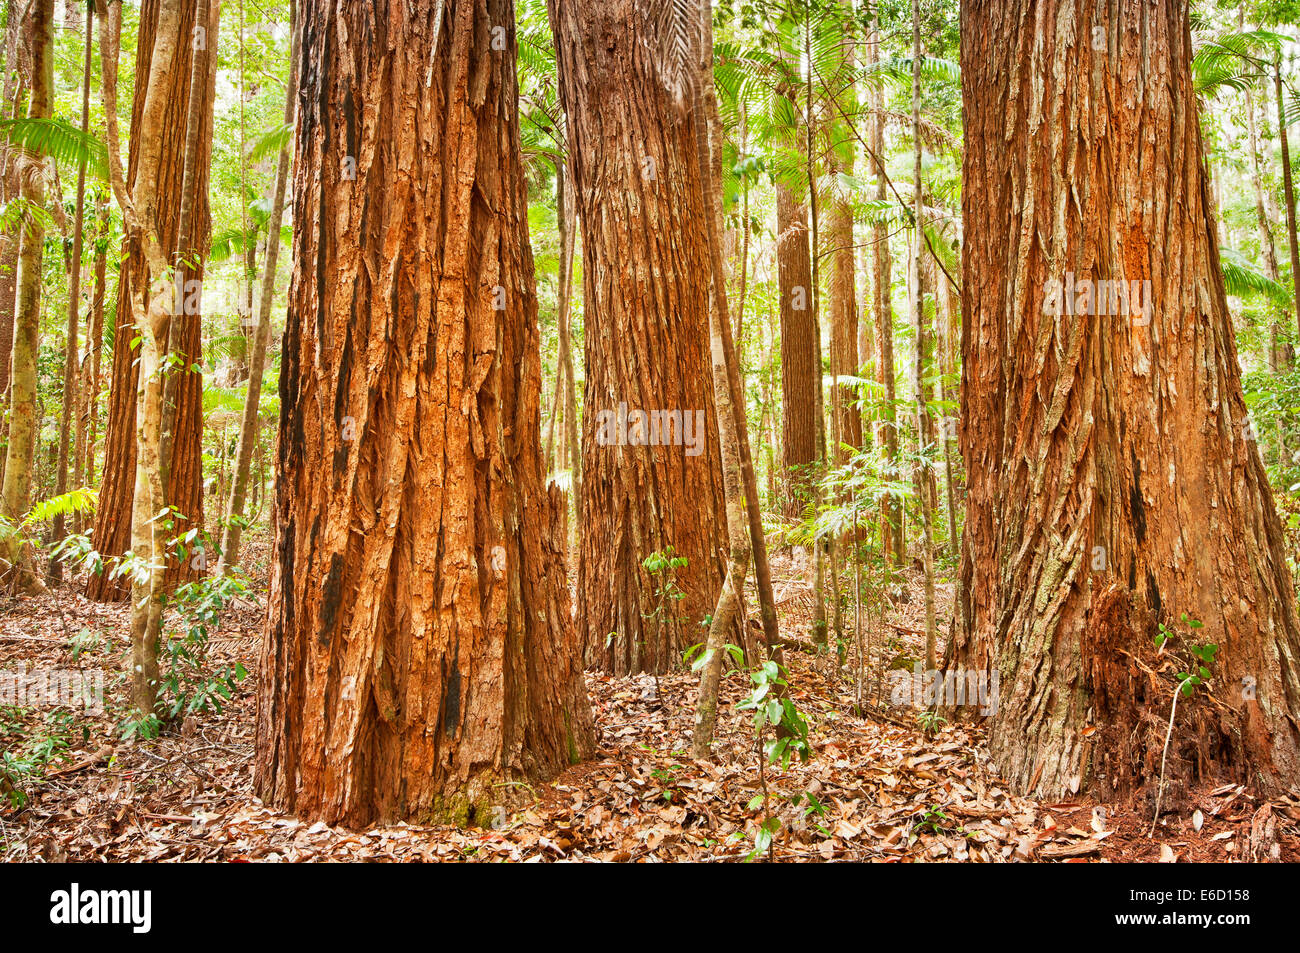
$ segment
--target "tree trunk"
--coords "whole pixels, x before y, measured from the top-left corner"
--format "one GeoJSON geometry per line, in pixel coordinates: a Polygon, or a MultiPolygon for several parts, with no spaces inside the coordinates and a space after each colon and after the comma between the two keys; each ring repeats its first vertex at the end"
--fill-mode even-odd
{"type": "MultiPolygon", "coordinates": [[[[877,374],[884,396],[880,417],[878,440],[884,451],[885,468],[882,477],[897,480],[898,438],[893,337],[892,288],[892,263],[889,232],[885,223],[877,223],[873,230],[872,244],[874,251],[874,309],[879,352],[877,374]]],[[[906,556],[902,536],[902,508],[899,500],[890,494],[883,500],[882,527],[882,548],[886,557],[901,566],[906,556]]],[[[883,202],[888,198],[883,164],[884,146],[884,96],[880,84],[876,84],[873,96],[873,119],[871,127],[873,173],[876,179],[876,199],[883,202]]],[[[880,29],[878,15],[873,21],[872,41],[869,46],[872,65],[879,61],[880,29]]]]}
{"type": "Polygon", "coordinates": [[[927,454],[931,444],[925,383],[927,343],[929,336],[925,314],[925,271],[924,196],[922,172],[923,149],[920,126],[922,48],[921,43],[920,0],[912,0],[913,39],[912,62],[912,123],[914,167],[913,172],[914,206],[912,265],[914,271],[913,306],[915,357],[915,396],[917,459],[915,474],[917,504],[921,517],[921,551],[923,570],[925,626],[925,662],[927,672],[936,669],[936,640],[932,511],[933,478],[927,454]]]}
{"type": "MultiPolygon", "coordinates": [[[[7,408],[8,402],[16,300],[19,233],[16,229],[12,234],[0,235],[0,406],[7,408]]],[[[24,114],[21,105],[28,85],[29,65],[24,60],[24,45],[20,39],[26,24],[18,14],[17,4],[11,1],[7,4],[5,43],[5,77],[0,115],[6,118],[17,118],[24,114]]],[[[19,153],[5,139],[0,144],[0,200],[7,204],[21,192],[18,170],[19,153]]]]}
{"type": "Polygon", "coordinates": [[[87,384],[83,391],[85,397],[87,430],[83,476],[85,485],[96,484],[95,473],[96,449],[98,442],[99,396],[103,386],[101,366],[107,269],[107,252],[110,228],[109,205],[106,195],[98,209],[99,228],[96,243],[94,278],[87,346],[89,365],[87,384]]]}
{"type": "MultiPolygon", "coordinates": [[[[566,432],[567,463],[570,471],[571,497],[576,503],[577,524],[575,528],[578,540],[582,538],[581,509],[582,491],[581,454],[576,403],[576,385],[573,334],[572,330],[573,264],[577,232],[576,225],[577,211],[575,207],[571,174],[566,160],[561,166],[562,185],[561,190],[564,197],[566,238],[561,255],[560,266],[563,270],[563,281],[559,312],[559,352],[564,371],[564,421],[566,432]]],[[[568,551],[568,534],[566,534],[566,554],[568,551]]]]}
{"type": "Polygon", "coordinates": [[[592,723],[571,623],[559,528],[559,495],[544,490],[541,454],[539,334],[518,121],[513,8],[509,0],[383,2],[305,0],[299,11],[301,90],[294,168],[294,271],[283,351],[275,546],[260,688],[255,789],[278,809],[353,827],[397,819],[486,824],[522,783],[546,778],[592,751],[592,723]]]}
{"type": "MultiPolygon", "coordinates": [[[[245,506],[253,448],[259,437],[258,421],[262,380],[271,326],[271,316],[287,182],[291,152],[291,144],[287,141],[279,152],[272,207],[267,222],[267,242],[263,283],[252,351],[248,361],[249,375],[226,521],[217,573],[224,573],[227,567],[237,565],[244,520],[245,506]]],[[[291,41],[289,82],[286,89],[285,124],[293,124],[297,93],[298,49],[294,46],[298,35],[295,27],[291,41]]],[[[290,24],[296,23],[296,0],[290,0],[290,24]]]]}
{"type": "MultiPolygon", "coordinates": [[[[55,495],[60,497],[68,491],[69,448],[73,429],[79,419],[74,413],[79,401],[77,373],[84,216],[86,164],[84,155],[78,165],[73,244],[69,274],[68,317],[55,495]]],[[[88,22],[85,37],[81,131],[84,137],[88,131],[90,86],[93,45],[92,27],[88,22]]],[[[57,544],[65,538],[65,521],[63,513],[59,511],[53,521],[52,543],[57,544]]],[[[62,560],[51,558],[46,572],[51,583],[62,580],[62,560]]]]}
{"type": "Polygon", "coordinates": [[[1292,269],[1293,297],[1298,327],[1300,327],[1300,238],[1297,234],[1296,198],[1290,160],[1289,134],[1285,116],[1281,70],[1281,57],[1279,53],[1274,65],[1275,92],[1278,117],[1278,131],[1283,179],[1287,234],[1292,269]]]}
{"type": "Polygon", "coordinates": [[[1167,0],[1095,10],[1026,0],[971,0],[962,7],[962,82],[967,131],[964,161],[964,412],[960,437],[969,481],[958,613],[956,663],[967,672],[995,665],[1001,687],[988,738],[994,762],[1017,790],[1060,798],[1088,788],[1101,798],[1119,797],[1157,779],[1174,679],[1153,679],[1147,672],[1178,670],[1169,652],[1191,640],[1218,645],[1207,701],[1179,705],[1170,776],[1218,773],[1277,792],[1299,780],[1300,635],[1282,531],[1244,405],[1233,328],[1224,292],[1190,64],[1192,54],[1186,2],[1167,0]],[[1070,280],[1138,281],[1122,295],[1065,294],[1070,280]],[[1170,649],[1156,651],[1157,622],[1183,632],[1170,649]],[[1205,625],[1194,637],[1178,621],[1183,614],[1205,625]],[[1098,45],[1093,23],[1106,24],[1098,45]]]}
{"type": "MultiPolygon", "coordinates": [[[[837,184],[834,189],[836,196],[830,207],[827,235],[831,248],[832,265],[830,313],[832,341],[832,359],[831,372],[834,377],[856,376],[861,372],[858,345],[858,313],[856,291],[856,263],[852,207],[844,189],[837,184]]],[[[833,392],[837,397],[834,408],[838,421],[831,460],[842,463],[848,458],[843,446],[861,448],[863,440],[857,388],[838,384],[833,392]]],[[[840,109],[851,115],[857,107],[856,85],[851,78],[856,66],[852,26],[845,21],[845,37],[841,43],[838,64],[841,74],[834,79],[834,88],[841,89],[840,109]]],[[[828,157],[832,175],[841,173],[853,175],[855,152],[852,138],[847,135],[839,122],[832,122],[828,157]]],[[[845,0],[840,0],[840,7],[851,13],[851,5],[845,0]]]]}
{"type": "Polygon", "coordinates": [[[744,484],[737,418],[744,412],[743,393],[733,391],[727,362],[738,362],[738,355],[725,339],[723,329],[731,326],[721,243],[723,223],[720,174],[722,132],[715,120],[717,107],[712,70],[713,56],[711,0],[702,0],[698,27],[692,31],[698,63],[691,89],[692,124],[695,132],[697,165],[705,202],[712,302],[709,321],[710,349],[723,468],[728,536],[727,574],[709,625],[697,696],[695,721],[692,734],[692,756],[708,759],[715,730],[720,682],[728,639],[737,628],[744,635],[743,593],[751,549],[744,507],[744,484]]]}
{"type": "Polygon", "coordinates": [[[648,54],[669,41],[668,28],[651,8],[631,0],[549,2],[561,96],[566,115],[576,204],[582,226],[586,347],[578,615],[584,644],[595,664],[610,672],[664,671],[679,664],[696,624],[713,609],[725,569],[720,554],[726,539],[723,482],[707,342],[709,265],[703,197],[687,105],[670,90],[694,64],[686,63],[675,77],[668,56],[648,54]],[[671,634],[661,643],[655,591],[662,583],[643,572],[642,560],[669,547],[688,562],[675,579],[685,596],[671,613],[671,634]]]}
{"type": "MultiPolygon", "coordinates": [[[[94,533],[95,548],[107,556],[119,556],[129,547],[136,468],[136,394],[139,371],[139,348],[130,345],[140,334],[130,321],[130,309],[121,305],[164,276],[150,274],[142,250],[128,237],[124,245],[120,275],[102,483],[94,533]]],[[[176,519],[169,533],[174,536],[202,525],[203,503],[201,479],[202,377],[191,366],[201,360],[201,316],[194,300],[184,291],[201,278],[203,269],[184,266],[177,277],[183,292],[176,297],[190,301],[173,322],[177,340],[162,339],[158,344],[184,361],[176,373],[174,435],[164,499],[186,519],[176,519]]],[[[174,68],[170,70],[164,117],[159,127],[161,159],[156,170],[158,239],[164,250],[177,247],[196,5],[187,2],[181,9],[174,68]]],[[[195,179],[197,246],[207,246],[211,227],[208,205],[208,186],[214,76],[210,70],[202,114],[205,118],[195,179]]],[[[156,37],[160,0],[142,0],[135,76],[148,76],[156,37]]],[[[138,186],[141,115],[145,98],[144,84],[135,84],[126,188],[133,193],[138,186]]],[[[90,576],[86,596],[96,601],[121,601],[129,595],[126,581],[105,574],[90,576]]],[[[187,561],[169,560],[166,586],[198,576],[187,561]]],[[[209,23],[208,37],[217,35],[209,23]]]]}
{"type": "MultiPolygon", "coordinates": [[[[20,225],[16,302],[11,362],[9,437],[0,503],[0,514],[17,523],[26,514],[30,505],[33,457],[39,429],[37,410],[37,364],[39,347],[44,230],[35,216],[28,216],[20,225]]],[[[50,118],[53,93],[53,0],[35,0],[25,25],[29,32],[32,61],[32,79],[28,117],[50,118]]],[[[33,573],[30,556],[15,531],[0,532],[0,563],[6,563],[20,574],[16,581],[28,588],[41,588],[33,573]]],[[[45,202],[45,161],[27,152],[18,158],[23,198],[39,207],[45,202]]]]}
{"type": "Polygon", "coordinates": [[[816,319],[813,310],[813,288],[806,206],[798,201],[790,189],[779,181],[776,186],[777,202],[777,246],[783,422],[782,435],[782,461],[785,471],[786,517],[800,519],[813,496],[814,467],[818,458],[819,372],[817,361],[816,319]]]}

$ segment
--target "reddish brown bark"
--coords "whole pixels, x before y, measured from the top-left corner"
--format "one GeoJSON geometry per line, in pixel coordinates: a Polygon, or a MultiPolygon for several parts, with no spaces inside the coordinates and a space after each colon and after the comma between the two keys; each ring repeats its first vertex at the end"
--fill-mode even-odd
{"type": "Polygon", "coordinates": [[[722,582],[726,529],[721,463],[708,344],[709,263],[704,205],[693,128],[685,102],[675,95],[671,59],[660,52],[666,26],[650,6],[627,0],[569,0],[549,3],[562,99],[567,117],[574,192],[583,232],[585,386],[578,614],[587,650],[599,666],[614,672],[661,671],[680,663],[682,650],[697,641],[696,625],[714,606],[722,582]],[[697,455],[683,445],[636,445],[599,443],[602,414],[617,414],[621,403],[631,412],[675,411],[699,424],[697,455]],[[658,580],[649,578],[640,565],[647,556],[670,547],[689,562],[675,580],[686,596],[670,614],[684,619],[677,631],[661,635],[656,617],[658,580]]]}
{"type": "MultiPolygon", "coordinates": [[[[13,342],[19,238],[19,231],[15,229],[9,234],[0,236],[0,400],[6,407],[10,384],[11,354],[13,342]]],[[[0,114],[5,118],[16,118],[25,114],[24,100],[30,71],[30,57],[21,39],[24,24],[18,13],[18,3],[9,2],[5,38],[5,76],[0,114]]],[[[20,193],[20,185],[17,172],[18,151],[5,141],[0,146],[0,201],[7,203],[20,193]]]]}
{"type": "Polygon", "coordinates": [[[812,467],[818,458],[819,372],[817,365],[819,346],[816,333],[807,208],[798,202],[789,188],[777,183],[777,246],[783,422],[782,435],[782,460],[785,471],[786,515],[800,518],[812,497],[812,467]]]}
{"type": "MultiPolygon", "coordinates": [[[[138,334],[130,320],[129,309],[119,308],[114,340],[103,474],[93,539],[97,550],[107,556],[119,556],[129,548],[136,463],[136,404],[138,348],[130,346],[138,334]]],[[[175,429],[165,501],[186,518],[177,521],[172,536],[203,525],[201,438],[202,434],[202,376],[188,367],[201,361],[201,316],[196,310],[173,317],[177,340],[167,343],[173,353],[187,356],[186,370],[177,370],[175,429]]],[[[170,82],[157,184],[159,239],[163,249],[176,248],[189,93],[195,6],[186,3],[181,14],[181,37],[170,82]]],[[[196,181],[200,247],[206,247],[211,230],[208,194],[214,73],[205,92],[204,121],[196,181]]],[[[130,300],[131,289],[158,279],[148,274],[142,251],[129,241],[124,248],[118,295],[120,301],[130,300]]],[[[141,11],[135,75],[147,76],[158,16],[158,0],[144,0],[141,11]]],[[[130,588],[120,579],[91,575],[86,596],[97,601],[126,600],[130,588]]],[[[168,586],[198,575],[189,562],[174,561],[168,566],[168,586]]],[[[146,90],[137,87],[132,106],[132,143],[136,141],[146,90]]],[[[137,150],[132,147],[127,168],[127,189],[134,191],[137,172],[137,150]]],[[[186,267],[179,271],[182,283],[200,279],[203,271],[186,267]]],[[[208,37],[215,37],[216,7],[214,3],[208,37]]]]}
{"type": "Polygon", "coordinates": [[[1188,639],[1219,646],[1206,699],[1180,704],[1169,755],[1171,778],[1219,774],[1278,791],[1300,780],[1300,629],[1279,519],[1244,406],[1233,330],[1223,286],[1193,85],[1187,3],[1176,0],[1066,4],[1033,0],[971,0],[962,6],[962,66],[966,145],[964,164],[964,409],[961,438],[969,484],[956,661],[968,669],[994,664],[1002,682],[988,740],[995,762],[1015,788],[1054,797],[1088,788],[1102,798],[1156,783],[1176,664],[1153,648],[1157,621],[1179,630],[1182,613],[1205,624],[1188,639]],[[1043,313],[1050,284],[1075,278],[1150,282],[1150,315],[1043,313]]]}
{"type": "Polygon", "coordinates": [[[518,122],[513,9],[509,0],[306,1],[300,7],[301,90],[294,172],[294,270],[283,350],[275,547],[259,700],[256,790],[278,808],[354,827],[396,818],[487,824],[522,782],[546,777],[592,750],[591,718],[570,618],[557,493],[544,491],[539,422],[540,363],[534,280],[518,122]]]}

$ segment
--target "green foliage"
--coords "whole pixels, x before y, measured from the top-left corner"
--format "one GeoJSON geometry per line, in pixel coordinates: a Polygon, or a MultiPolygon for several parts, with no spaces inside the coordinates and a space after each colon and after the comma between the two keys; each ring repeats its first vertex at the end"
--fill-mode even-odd
{"type": "Polygon", "coordinates": [[[642,560],[642,567],[654,581],[655,608],[642,616],[655,623],[659,645],[665,647],[674,643],[686,619],[681,613],[680,606],[686,595],[677,583],[677,574],[688,566],[688,558],[677,555],[670,544],[662,550],[653,552],[642,560]]]}
{"type": "MultiPolygon", "coordinates": [[[[1188,643],[1184,649],[1185,656],[1179,660],[1188,662],[1188,671],[1179,671],[1176,676],[1178,680],[1178,691],[1186,698],[1191,697],[1195,690],[1212,677],[1212,669],[1219,646],[1213,643],[1198,644],[1180,636],[1173,630],[1160,623],[1154,641],[1157,648],[1163,650],[1170,645],[1170,640],[1175,638],[1188,643]]],[[[1203,623],[1189,618],[1184,612],[1181,616],[1182,622],[1192,633],[1203,627],[1203,623]]]]}
{"type": "Polygon", "coordinates": [[[771,857],[775,836],[781,829],[780,818],[768,812],[769,796],[764,772],[768,765],[778,765],[784,770],[796,755],[806,761],[812,756],[808,741],[809,727],[805,718],[791,699],[781,691],[787,686],[785,669],[772,660],[766,660],[748,672],[752,690],[737,706],[738,710],[754,711],[753,730],[759,762],[759,774],[762,791],[749,802],[749,810],[761,808],[764,816],[756,832],[753,847],[745,859],[750,862],[765,853],[771,857]]]}
{"type": "Polygon", "coordinates": [[[10,810],[16,810],[24,806],[29,798],[31,788],[43,778],[46,769],[50,764],[64,759],[72,741],[75,717],[71,711],[60,709],[47,713],[39,731],[31,732],[22,725],[19,719],[23,709],[0,708],[0,740],[4,740],[4,750],[0,752],[0,801],[7,801],[10,810]]]}
{"type": "Polygon", "coordinates": [[[927,710],[917,714],[917,722],[920,729],[926,736],[931,737],[936,736],[943,726],[947,724],[947,719],[940,715],[936,712],[927,710]]]}
{"type": "Polygon", "coordinates": [[[241,662],[214,667],[209,658],[210,635],[217,625],[221,611],[233,600],[249,591],[246,581],[236,574],[227,573],[220,576],[207,576],[198,581],[181,584],[170,597],[170,604],[177,616],[176,630],[167,632],[163,640],[163,658],[166,663],[160,686],[160,698],[168,698],[163,704],[165,718],[174,719],[191,713],[220,712],[248,671],[241,662]]]}
{"type": "Polygon", "coordinates": [[[57,118],[24,117],[0,121],[0,134],[12,145],[52,159],[61,164],[74,168],[84,161],[89,174],[106,181],[108,177],[108,162],[107,147],[94,133],[83,133],[79,127],[57,118]]]}

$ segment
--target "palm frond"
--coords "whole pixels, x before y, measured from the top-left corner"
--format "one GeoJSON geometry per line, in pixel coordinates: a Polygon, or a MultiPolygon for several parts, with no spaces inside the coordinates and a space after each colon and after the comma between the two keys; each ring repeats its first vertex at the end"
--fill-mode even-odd
{"type": "Polygon", "coordinates": [[[280,123],[255,140],[248,150],[248,158],[252,163],[260,162],[270,156],[276,156],[291,143],[293,131],[293,123],[280,123]]]}
{"type": "Polygon", "coordinates": [[[0,209],[0,233],[8,233],[21,226],[26,234],[32,234],[36,227],[47,233],[57,231],[59,227],[58,222],[52,213],[46,208],[20,195],[14,197],[0,209]]]}
{"type": "Polygon", "coordinates": [[[1223,247],[1220,251],[1220,264],[1226,290],[1228,294],[1240,297],[1247,297],[1257,294],[1263,295],[1280,304],[1289,304],[1292,299],[1291,290],[1281,283],[1274,281],[1258,270],[1254,266],[1244,255],[1234,249],[1223,247]]]}
{"type": "MultiPolygon", "coordinates": [[[[911,83],[912,79],[913,62],[911,57],[894,57],[863,66],[858,72],[860,77],[867,82],[878,82],[885,80],[899,84],[911,83]]],[[[942,58],[923,56],[921,64],[922,80],[956,85],[961,83],[961,70],[957,63],[942,58]]]]}
{"type": "Polygon", "coordinates": [[[53,159],[58,163],[74,167],[84,160],[89,173],[101,179],[108,179],[108,160],[106,147],[99,139],[60,119],[39,117],[26,117],[0,121],[0,136],[4,136],[10,144],[53,159]]]}

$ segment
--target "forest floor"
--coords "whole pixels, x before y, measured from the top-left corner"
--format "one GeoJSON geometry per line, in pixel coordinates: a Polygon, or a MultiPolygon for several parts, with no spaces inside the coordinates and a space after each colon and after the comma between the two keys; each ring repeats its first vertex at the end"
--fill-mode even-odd
{"type": "MultiPolygon", "coordinates": [[[[844,667],[832,655],[787,651],[792,696],[810,723],[811,760],[763,771],[768,807],[764,812],[751,713],[735,706],[747,692],[744,672],[726,675],[713,759],[697,762],[688,755],[696,680],[691,674],[618,678],[587,673],[598,732],[597,754],[534,791],[535,801],[488,830],[394,824],[356,832],[307,822],[266,809],[252,794],[257,662],[264,605],[257,599],[228,608],[210,645],[214,661],[241,661],[250,671],[223,713],[194,717],[152,741],[119,742],[110,712],[59,718],[48,709],[0,707],[0,749],[19,757],[44,742],[62,750],[24,787],[25,805],[11,808],[0,790],[0,858],[15,861],[298,861],[322,860],[625,861],[738,861],[748,858],[765,815],[783,820],[770,854],[776,861],[1213,861],[1300,859],[1300,798],[1263,801],[1236,784],[1191,791],[1165,814],[1150,838],[1152,806],[1147,798],[1101,811],[1090,801],[1044,803],[1011,795],[990,768],[979,726],[940,724],[937,731],[922,731],[916,706],[890,704],[886,688],[858,718],[852,646],[844,667]]],[[[67,585],[41,597],[0,596],[0,673],[51,668],[103,669],[110,710],[128,627],[126,606],[92,604],[67,585]]],[[[870,629],[876,669],[922,655],[920,580],[914,577],[870,629]]],[[[786,559],[776,564],[784,638],[805,632],[810,589],[798,582],[802,567],[786,559]]],[[[940,587],[940,618],[945,617],[951,587],[940,587]]]]}

